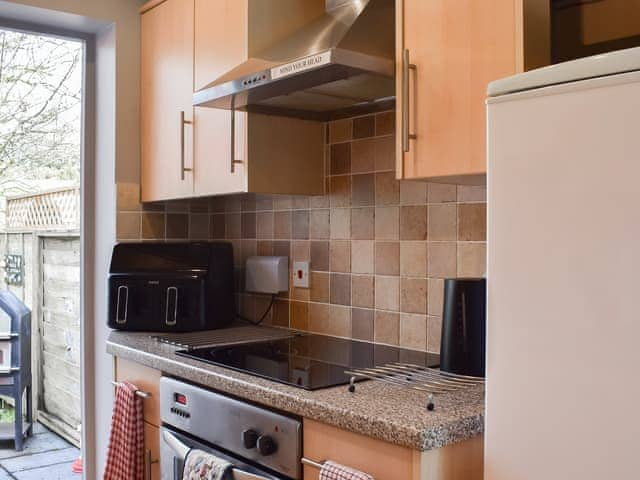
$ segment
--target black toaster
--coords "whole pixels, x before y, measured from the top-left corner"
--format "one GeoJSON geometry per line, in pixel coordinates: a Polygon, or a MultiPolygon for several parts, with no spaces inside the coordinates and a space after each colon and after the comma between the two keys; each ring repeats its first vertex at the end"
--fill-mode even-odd
{"type": "Polygon", "coordinates": [[[134,331],[165,332],[185,332],[214,329],[226,327],[235,319],[233,252],[231,244],[224,242],[191,242],[187,243],[123,243],[115,245],[113,249],[109,274],[108,326],[114,329],[134,331]]]}

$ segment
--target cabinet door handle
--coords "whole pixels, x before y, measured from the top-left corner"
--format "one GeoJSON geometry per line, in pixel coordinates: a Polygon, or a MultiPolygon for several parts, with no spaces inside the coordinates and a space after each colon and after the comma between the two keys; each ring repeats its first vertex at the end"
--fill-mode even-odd
{"type": "Polygon", "coordinates": [[[234,105],[235,101],[235,97],[232,97],[231,106],[230,113],[231,111],[230,118],[230,171],[232,174],[235,173],[235,165],[244,163],[240,160],[235,160],[235,137],[236,139],[235,130],[235,107],[234,105]]]}
{"type": "Polygon", "coordinates": [[[410,140],[417,138],[416,134],[410,133],[410,88],[409,75],[411,70],[416,71],[417,68],[415,64],[410,63],[410,54],[408,49],[404,49],[403,56],[402,95],[402,107],[403,111],[402,116],[402,147],[404,152],[409,152],[410,148],[410,140]]]}
{"type": "Polygon", "coordinates": [[[152,480],[151,469],[152,464],[158,463],[158,460],[152,460],[152,457],[151,450],[147,449],[146,451],[145,449],[144,460],[144,480],[152,480]]]}
{"type": "Polygon", "coordinates": [[[185,125],[190,125],[194,122],[185,119],[185,112],[181,110],[180,115],[180,124],[181,122],[180,131],[180,139],[181,161],[181,169],[180,167],[181,175],[181,180],[185,180],[185,172],[192,171],[192,168],[185,168],[185,125]]]}

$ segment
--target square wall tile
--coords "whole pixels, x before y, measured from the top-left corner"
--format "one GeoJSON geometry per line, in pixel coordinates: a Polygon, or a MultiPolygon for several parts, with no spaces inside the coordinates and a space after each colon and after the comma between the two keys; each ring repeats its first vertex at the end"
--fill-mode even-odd
{"type": "Polygon", "coordinates": [[[316,272],[312,271],[310,274],[310,301],[315,302],[328,303],[330,300],[330,274],[323,272],[316,272]]]}
{"type": "Polygon", "coordinates": [[[142,212],[142,239],[165,239],[165,213],[160,213],[142,212]]]}
{"type": "Polygon", "coordinates": [[[400,314],[399,331],[399,343],[401,347],[419,350],[426,350],[427,344],[427,319],[426,315],[408,314],[400,314]]]}
{"type": "MultiPolygon", "coordinates": [[[[189,215],[189,238],[192,240],[205,240],[209,239],[209,235],[210,227],[209,223],[210,217],[208,213],[193,213],[189,215]]],[[[251,236],[247,234],[246,238],[251,238],[251,236]]]]}
{"type": "Polygon", "coordinates": [[[399,277],[375,276],[375,305],[376,309],[395,311],[399,311],[399,277]]]}
{"type": "Polygon", "coordinates": [[[296,240],[292,242],[291,250],[292,260],[294,262],[310,262],[310,241],[304,240],[296,240]]]}
{"type": "MultiPolygon", "coordinates": [[[[141,238],[141,214],[138,212],[118,212],[117,217],[117,240],[132,240],[141,238]]],[[[186,234],[185,237],[181,237],[186,239],[186,234]]]]}
{"type": "Polygon", "coordinates": [[[440,203],[455,202],[457,198],[457,189],[455,185],[444,184],[436,183],[428,183],[428,203],[440,203]]]}
{"type": "Polygon", "coordinates": [[[395,163],[395,137],[391,136],[386,137],[375,138],[375,171],[395,171],[396,166],[395,163]]]}
{"type": "Polygon", "coordinates": [[[256,213],[256,227],[257,231],[256,234],[257,238],[262,239],[272,239],[274,236],[274,213],[270,211],[261,211],[256,213]]]}
{"type": "Polygon", "coordinates": [[[242,238],[256,238],[256,215],[254,211],[249,213],[241,213],[241,232],[242,238]]]}
{"type": "Polygon", "coordinates": [[[330,304],[312,303],[309,306],[309,317],[308,321],[309,327],[309,331],[322,334],[328,334],[330,327],[330,304]]]}
{"type": "Polygon", "coordinates": [[[365,207],[361,208],[351,208],[351,239],[364,240],[374,239],[375,235],[375,211],[374,207],[365,207]]]}
{"type": "Polygon", "coordinates": [[[287,239],[291,238],[292,229],[291,224],[291,211],[276,211],[274,214],[274,238],[279,239],[287,239]]]}
{"type": "Polygon", "coordinates": [[[291,253],[291,241],[273,241],[273,256],[283,256],[290,257],[291,253]]]}
{"type": "Polygon", "coordinates": [[[385,242],[377,241],[375,247],[375,273],[378,275],[398,275],[400,272],[400,242],[385,242]]]}
{"type": "Polygon", "coordinates": [[[486,202],[486,193],[487,191],[486,186],[480,186],[458,185],[457,188],[457,200],[459,203],[474,202],[486,202]]]}
{"type": "Polygon", "coordinates": [[[329,209],[314,209],[309,211],[309,237],[312,239],[328,239],[330,235],[330,218],[329,209]]]}
{"type": "Polygon", "coordinates": [[[353,123],[351,119],[344,119],[335,121],[329,123],[329,139],[330,143],[335,143],[348,141],[352,139],[353,123]]]}
{"type": "Polygon", "coordinates": [[[352,273],[365,274],[370,274],[374,273],[374,241],[370,240],[351,240],[351,269],[352,273]]]}
{"type": "Polygon", "coordinates": [[[470,243],[462,242],[458,244],[457,265],[457,275],[460,277],[484,277],[486,272],[486,243],[470,243]]]}
{"type": "Polygon", "coordinates": [[[305,302],[291,301],[291,319],[290,324],[291,328],[298,330],[308,330],[308,316],[309,312],[308,308],[309,304],[305,302]]]}
{"type": "Polygon", "coordinates": [[[405,180],[400,182],[400,203],[403,205],[424,205],[427,201],[427,183],[423,181],[409,181],[405,180]]]}
{"type": "Polygon", "coordinates": [[[226,239],[237,239],[241,238],[241,215],[238,213],[225,214],[225,219],[226,223],[225,227],[226,239]]]}
{"type": "Polygon", "coordinates": [[[409,276],[426,277],[427,271],[427,242],[417,241],[402,241],[400,244],[400,274],[403,276],[409,276]]]}
{"type": "Polygon", "coordinates": [[[452,204],[439,204],[428,206],[428,239],[434,241],[455,241],[457,237],[457,212],[456,205],[452,204]]]}
{"type": "Polygon", "coordinates": [[[339,175],[351,173],[351,143],[340,143],[338,144],[331,145],[330,152],[330,175],[339,175]]]}
{"type": "Polygon", "coordinates": [[[455,242],[428,242],[428,276],[438,278],[454,278],[457,274],[457,250],[455,242]]]}
{"type": "Polygon", "coordinates": [[[140,187],[138,183],[132,182],[127,182],[125,183],[121,182],[117,184],[117,211],[141,211],[140,192],[140,187]]]}
{"type": "Polygon", "coordinates": [[[412,313],[427,314],[427,279],[401,277],[400,295],[401,299],[400,304],[400,311],[407,313],[412,313]]]}
{"type": "Polygon", "coordinates": [[[376,114],[375,119],[375,133],[377,136],[388,135],[395,133],[395,124],[396,116],[395,111],[389,111],[376,114]]]}
{"type": "Polygon", "coordinates": [[[330,242],[330,270],[334,272],[350,273],[351,269],[351,248],[350,241],[344,241],[339,240],[330,242]]]}
{"type": "Polygon", "coordinates": [[[375,295],[374,292],[374,277],[369,275],[352,275],[351,281],[352,283],[352,302],[353,306],[369,308],[373,308],[375,295]]]}
{"type": "Polygon", "coordinates": [[[325,241],[312,241],[310,245],[310,252],[311,270],[329,271],[329,242],[325,241]]]}
{"type": "Polygon", "coordinates": [[[349,239],[351,235],[351,210],[346,208],[337,208],[335,209],[331,209],[330,216],[330,233],[331,239],[349,239]]]}
{"type": "Polygon", "coordinates": [[[274,308],[272,321],[273,325],[283,327],[289,327],[289,300],[276,300],[274,303],[274,308]]]}
{"type": "Polygon", "coordinates": [[[374,319],[374,341],[377,342],[392,345],[399,345],[399,314],[390,312],[376,311],[374,319]]]}
{"type": "Polygon", "coordinates": [[[375,174],[375,201],[376,205],[397,205],[399,202],[399,197],[400,185],[398,180],[396,180],[394,172],[384,172],[375,174]]]}
{"type": "Polygon", "coordinates": [[[347,175],[330,177],[330,201],[331,207],[348,207],[351,203],[351,180],[352,176],[347,175]]]}
{"type": "Polygon", "coordinates": [[[377,143],[375,139],[366,139],[352,142],[351,146],[352,146],[351,160],[352,166],[352,173],[370,173],[376,171],[376,147],[377,143]]]}
{"type": "Polygon", "coordinates": [[[308,239],[310,230],[310,215],[309,210],[296,210],[292,212],[292,238],[297,239],[308,239]]]}
{"type": "Polygon", "coordinates": [[[351,308],[334,305],[330,305],[330,325],[329,334],[341,337],[351,337],[351,308]]]}
{"type": "Polygon", "coordinates": [[[210,238],[213,239],[220,240],[226,238],[225,218],[225,214],[212,214],[210,217],[210,238]]]}
{"type": "Polygon", "coordinates": [[[427,240],[427,206],[402,206],[400,209],[400,240],[427,240]]]}
{"type": "Polygon", "coordinates": [[[351,275],[335,273],[331,273],[330,280],[330,300],[332,304],[347,305],[351,305],[351,275]]]}
{"type": "Polygon", "coordinates": [[[371,206],[375,204],[376,186],[376,178],[374,174],[360,174],[352,176],[352,193],[351,204],[354,206],[371,206]]]}
{"type": "Polygon", "coordinates": [[[400,215],[399,207],[391,206],[385,207],[376,207],[375,212],[375,238],[378,240],[398,240],[400,227],[399,223],[400,215]]]}
{"type": "Polygon", "coordinates": [[[486,241],[486,204],[482,203],[476,204],[462,204],[458,205],[458,241],[486,241]]]}
{"type": "Polygon", "coordinates": [[[427,351],[430,352],[439,354],[441,345],[442,323],[442,318],[434,316],[427,316],[427,351]]]}
{"type": "Polygon", "coordinates": [[[371,115],[369,116],[361,117],[353,119],[353,135],[354,139],[362,138],[371,137],[375,135],[375,117],[371,115]]]}
{"type": "Polygon", "coordinates": [[[355,339],[367,341],[373,341],[374,333],[374,310],[354,308],[352,310],[352,334],[355,339]]]}
{"type": "Polygon", "coordinates": [[[434,316],[441,316],[443,312],[444,294],[444,280],[442,279],[432,278],[434,279],[428,279],[428,314],[434,316]]]}
{"type": "Polygon", "coordinates": [[[273,198],[273,210],[290,210],[292,207],[292,200],[291,196],[287,195],[273,195],[272,200],[273,198]]]}

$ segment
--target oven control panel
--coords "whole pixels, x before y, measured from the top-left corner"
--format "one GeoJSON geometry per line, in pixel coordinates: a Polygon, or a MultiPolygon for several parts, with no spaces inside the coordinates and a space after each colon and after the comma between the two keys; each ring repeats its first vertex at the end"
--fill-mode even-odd
{"type": "Polygon", "coordinates": [[[162,377],[160,387],[160,410],[162,422],[175,427],[214,446],[223,448],[240,456],[254,461],[292,478],[300,478],[300,461],[302,454],[302,424],[299,420],[205,389],[170,378],[162,377]]]}

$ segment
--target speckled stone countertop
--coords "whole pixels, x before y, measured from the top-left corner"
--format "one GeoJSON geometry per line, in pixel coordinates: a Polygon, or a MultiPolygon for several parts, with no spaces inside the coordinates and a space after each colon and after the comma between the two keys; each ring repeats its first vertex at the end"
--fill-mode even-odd
{"type": "MultiPolygon", "coordinates": [[[[480,387],[435,396],[436,409],[430,413],[426,408],[426,398],[424,393],[377,382],[366,381],[358,384],[355,393],[350,393],[346,386],[310,391],[301,389],[176,355],[178,348],[162,343],[145,333],[136,333],[112,331],[106,344],[108,353],[160,370],[166,374],[277,409],[338,427],[347,430],[422,451],[434,449],[479,435],[484,431],[484,389],[480,387]]],[[[264,329],[267,335],[276,329],[264,329]]]]}

